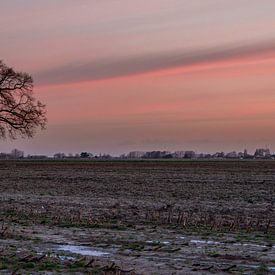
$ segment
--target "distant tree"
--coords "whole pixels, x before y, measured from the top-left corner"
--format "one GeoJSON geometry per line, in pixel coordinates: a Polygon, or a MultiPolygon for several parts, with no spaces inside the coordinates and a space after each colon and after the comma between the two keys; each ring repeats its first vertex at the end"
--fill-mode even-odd
{"type": "Polygon", "coordinates": [[[31,76],[26,73],[13,71],[14,69],[5,65],[0,59],[0,138],[4,138],[9,137],[14,139],[18,136],[25,137],[33,137],[34,133],[37,128],[44,129],[47,121],[46,116],[45,105],[35,99],[33,95],[33,80],[31,76]]]}

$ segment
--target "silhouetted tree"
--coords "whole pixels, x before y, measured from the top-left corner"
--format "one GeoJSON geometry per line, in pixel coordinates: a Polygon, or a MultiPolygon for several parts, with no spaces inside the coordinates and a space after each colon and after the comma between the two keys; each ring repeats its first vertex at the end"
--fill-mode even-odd
{"type": "Polygon", "coordinates": [[[39,128],[44,129],[47,121],[46,116],[45,105],[38,101],[33,96],[33,81],[31,76],[25,73],[13,71],[13,68],[9,67],[0,60],[0,138],[6,138],[7,136],[14,139],[18,136],[25,137],[32,137],[34,134],[36,129],[39,128]]]}

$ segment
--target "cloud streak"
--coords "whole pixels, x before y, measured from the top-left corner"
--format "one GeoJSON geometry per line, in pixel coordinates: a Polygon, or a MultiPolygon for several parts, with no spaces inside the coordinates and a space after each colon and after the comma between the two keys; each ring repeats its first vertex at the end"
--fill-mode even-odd
{"type": "Polygon", "coordinates": [[[159,52],[152,54],[146,54],[139,56],[132,56],[117,58],[96,60],[88,62],[84,64],[69,64],[54,68],[47,71],[39,72],[35,74],[35,79],[38,84],[56,84],[98,80],[141,74],[166,69],[178,67],[186,67],[194,65],[204,64],[248,57],[253,57],[261,54],[270,53],[275,53],[275,40],[271,40],[269,41],[264,41],[252,44],[245,44],[237,46],[230,46],[211,48],[200,49],[187,52],[172,51],[168,52],[159,52]]]}

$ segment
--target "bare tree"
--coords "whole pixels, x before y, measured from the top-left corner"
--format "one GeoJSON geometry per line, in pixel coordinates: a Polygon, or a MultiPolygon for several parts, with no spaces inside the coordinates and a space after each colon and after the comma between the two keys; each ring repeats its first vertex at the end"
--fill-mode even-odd
{"type": "Polygon", "coordinates": [[[35,99],[33,95],[33,81],[31,76],[25,73],[13,71],[13,68],[6,66],[0,59],[0,138],[4,138],[9,137],[14,139],[18,136],[25,137],[33,137],[34,133],[37,128],[44,129],[47,121],[46,116],[45,105],[35,99]]]}

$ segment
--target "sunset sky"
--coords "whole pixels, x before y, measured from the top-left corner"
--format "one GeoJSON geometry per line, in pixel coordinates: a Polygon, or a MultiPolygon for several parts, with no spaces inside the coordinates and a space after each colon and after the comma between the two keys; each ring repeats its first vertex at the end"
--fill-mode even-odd
{"type": "Polygon", "coordinates": [[[0,151],[7,152],[16,147],[30,154],[52,154],[56,152],[74,153],[84,151],[118,154],[134,150],[191,150],[208,152],[242,150],[246,148],[251,152],[257,147],[269,146],[273,153],[275,149],[275,1],[267,0],[138,0],[2,0],[0,4],[0,60],[18,70],[30,73],[34,77],[36,97],[47,105],[48,125],[46,131],[38,132],[35,138],[12,141],[0,141],[0,151]]]}

